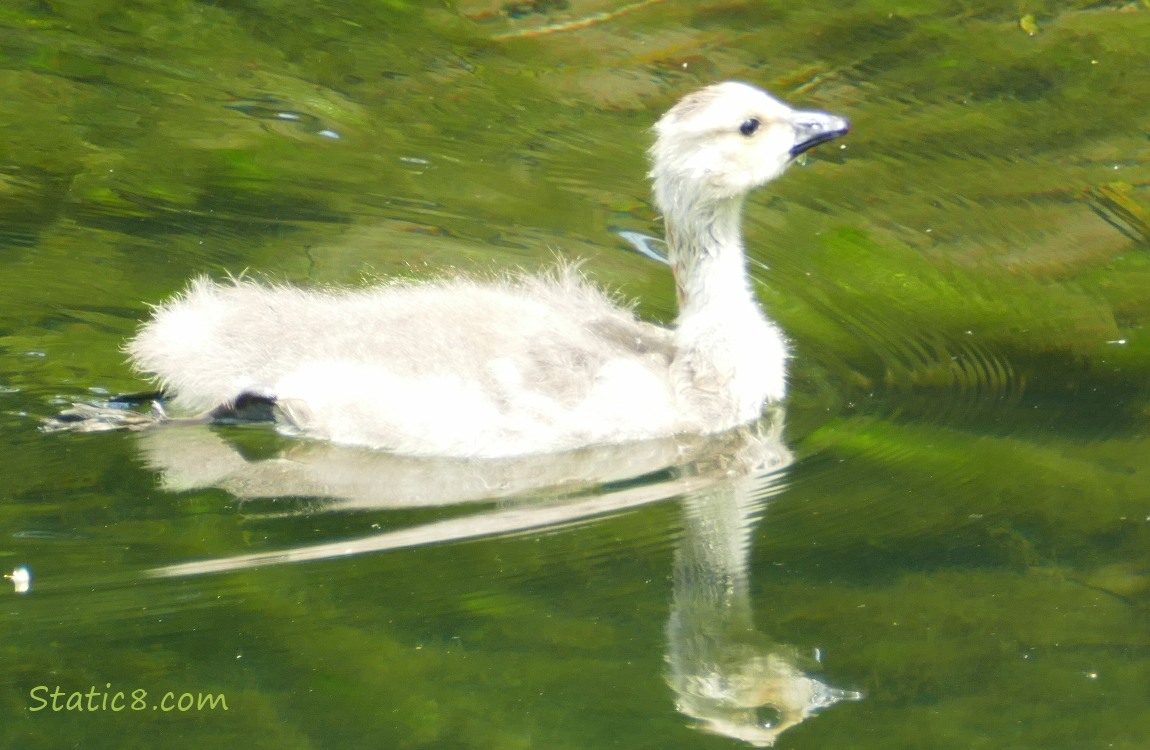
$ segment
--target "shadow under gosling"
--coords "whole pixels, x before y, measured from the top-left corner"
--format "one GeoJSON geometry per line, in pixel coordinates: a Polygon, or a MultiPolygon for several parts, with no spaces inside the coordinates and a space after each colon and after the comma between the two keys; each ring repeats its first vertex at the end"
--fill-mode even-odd
{"type": "Polygon", "coordinates": [[[134,366],[160,383],[179,407],[199,411],[222,410],[249,396],[273,400],[287,425],[302,434],[339,443],[413,455],[491,458],[564,451],[591,445],[631,442],[683,434],[719,433],[759,418],[766,404],[784,397],[787,348],[781,330],[761,313],[746,273],[740,223],[746,193],[779,176],[796,156],[849,130],[847,120],[824,112],[795,110],[748,83],[726,82],[709,86],[684,97],[657,122],[651,155],[654,198],[664,217],[669,260],[675,280],[679,310],[673,329],[646,323],[566,266],[549,275],[484,282],[459,278],[422,282],[396,282],[368,289],[316,290],[238,280],[218,282],[198,277],[184,293],[162,304],[127,347],[134,366]]]}

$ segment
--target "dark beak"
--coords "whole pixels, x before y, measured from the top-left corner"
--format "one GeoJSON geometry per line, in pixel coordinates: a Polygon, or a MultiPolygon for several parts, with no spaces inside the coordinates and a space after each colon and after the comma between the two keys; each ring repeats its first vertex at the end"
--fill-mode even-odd
{"type": "Polygon", "coordinates": [[[796,141],[790,152],[792,158],[796,157],[819,144],[832,140],[845,134],[850,130],[850,124],[845,118],[819,111],[797,111],[791,121],[796,133],[796,141]]]}

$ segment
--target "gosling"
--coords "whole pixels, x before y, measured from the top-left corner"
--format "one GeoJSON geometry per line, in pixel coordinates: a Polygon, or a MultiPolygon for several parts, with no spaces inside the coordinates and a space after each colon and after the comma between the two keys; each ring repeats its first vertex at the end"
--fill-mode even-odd
{"type": "Polygon", "coordinates": [[[566,265],[551,274],[484,282],[462,278],[389,284],[356,290],[315,290],[238,280],[194,279],[185,292],[156,307],[154,316],[126,346],[134,367],[159,383],[179,408],[216,414],[250,398],[274,403],[282,424],[289,431],[342,444],[419,456],[503,458],[693,434],[719,433],[759,419],[767,403],[784,399],[788,352],[783,332],[762,313],[749,283],[740,224],[746,193],[778,177],[799,154],[848,132],[847,120],[824,112],[796,110],[749,84],[724,81],[685,96],[657,122],[651,156],[654,199],[664,218],[669,259],[676,285],[678,316],[672,329],[645,322],[566,265]]]}

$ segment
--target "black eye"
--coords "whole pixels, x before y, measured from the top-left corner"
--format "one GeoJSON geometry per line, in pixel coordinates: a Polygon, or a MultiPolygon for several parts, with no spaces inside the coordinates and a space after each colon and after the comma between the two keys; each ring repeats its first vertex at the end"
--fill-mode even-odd
{"type": "Polygon", "coordinates": [[[755,118],[749,118],[742,123],[739,128],[740,131],[743,135],[748,137],[754,134],[758,129],[760,125],[759,119],[755,118]]]}

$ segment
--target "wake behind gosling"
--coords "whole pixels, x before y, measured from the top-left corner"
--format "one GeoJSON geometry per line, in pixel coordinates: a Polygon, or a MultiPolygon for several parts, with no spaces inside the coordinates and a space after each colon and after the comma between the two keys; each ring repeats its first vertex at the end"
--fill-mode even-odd
{"type": "Polygon", "coordinates": [[[550,274],[485,281],[461,278],[389,283],[365,289],[310,289],[245,280],[194,279],[185,292],[162,304],[126,348],[136,369],[160,383],[179,409],[219,413],[246,396],[271,400],[289,431],[342,444],[422,456],[491,458],[566,451],[588,446],[722,432],[758,419],[766,405],[785,396],[787,345],[780,329],[765,317],[750,287],[740,225],[745,194],[781,175],[796,155],[847,132],[847,120],[824,112],[795,110],[749,84],[729,82],[712,85],[683,98],[658,121],[650,154],[655,201],[664,218],[669,259],[676,287],[678,316],[670,329],[647,322],[564,264],[550,274]]]}

